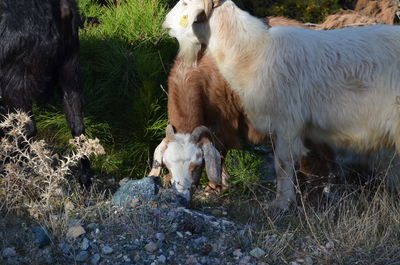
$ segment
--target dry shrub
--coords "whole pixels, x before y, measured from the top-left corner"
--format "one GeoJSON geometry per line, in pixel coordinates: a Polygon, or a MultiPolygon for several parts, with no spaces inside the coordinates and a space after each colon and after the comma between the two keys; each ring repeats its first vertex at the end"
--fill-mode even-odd
{"type": "Polygon", "coordinates": [[[2,161],[0,176],[0,198],[1,202],[0,207],[1,211],[14,211],[28,208],[29,212],[41,223],[45,222],[44,225],[55,212],[55,208],[63,209],[62,204],[63,196],[63,192],[67,186],[67,178],[71,173],[71,168],[77,165],[82,158],[105,153],[103,148],[100,144],[98,139],[87,139],[83,135],[69,141],[73,148],[70,154],[60,156],[54,153],[46,143],[42,140],[29,139],[26,135],[25,127],[30,122],[30,118],[24,112],[17,112],[6,115],[0,125],[0,130],[2,130],[4,135],[0,141],[0,161],[2,161]]]}

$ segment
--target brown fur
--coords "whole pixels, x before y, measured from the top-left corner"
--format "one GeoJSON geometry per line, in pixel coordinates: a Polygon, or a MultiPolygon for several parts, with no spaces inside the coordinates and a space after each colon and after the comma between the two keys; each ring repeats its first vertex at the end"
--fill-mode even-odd
{"type": "Polygon", "coordinates": [[[253,143],[259,143],[264,139],[264,135],[256,131],[254,127],[249,122],[244,113],[238,97],[233,92],[218,71],[212,58],[208,56],[203,56],[197,63],[197,67],[186,66],[179,58],[176,59],[169,76],[168,83],[169,92],[168,99],[168,115],[170,124],[174,126],[176,133],[192,133],[193,130],[200,125],[205,125],[212,131],[215,145],[223,157],[229,149],[236,149],[241,147],[240,141],[238,135],[240,130],[248,140],[253,143]]]}

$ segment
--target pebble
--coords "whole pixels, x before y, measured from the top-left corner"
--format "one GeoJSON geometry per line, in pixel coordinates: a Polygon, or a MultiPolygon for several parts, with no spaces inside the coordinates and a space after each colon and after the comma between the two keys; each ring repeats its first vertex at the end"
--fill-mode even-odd
{"type": "Polygon", "coordinates": [[[168,253],[170,257],[171,256],[174,256],[175,254],[175,252],[171,250],[170,249],[168,253]]]}
{"type": "Polygon", "coordinates": [[[160,241],[164,241],[165,239],[165,234],[163,233],[156,233],[155,236],[156,239],[160,241]]]}
{"type": "Polygon", "coordinates": [[[299,265],[301,264],[296,261],[292,261],[291,263],[290,261],[290,265],[299,265]]]}
{"type": "Polygon", "coordinates": [[[90,262],[92,265],[97,265],[99,262],[101,258],[101,257],[100,255],[96,253],[97,254],[95,254],[91,257],[90,262]]]}
{"type": "Polygon", "coordinates": [[[83,234],[87,233],[81,225],[77,225],[69,228],[66,235],[69,238],[75,239],[77,238],[83,234]]]}
{"type": "Polygon", "coordinates": [[[162,264],[165,264],[167,259],[166,258],[164,255],[160,255],[159,257],[158,255],[157,261],[162,264]]]}
{"type": "Polygon", "coordinates": [[[5,248],[2,253],[3,257],[11,257],[16,256],[16,252],[14,247],[7,247],[9,248],[5,248]]]}
{"type": "Polygon", "coordinates": [[[31,229],[35,236],[35,241],[34,239],[35,244],[37,244],[39,248],[41,248],[50,244],[50,239],[46,230],[43,228],[39,226],[35,226],[31,228],[31,229]]]}
{"type": "Polygon", "coordinates": [[[69,254],[71,249],[71,245],[67,243],[63,242],[64,243],[60,243],[59,248],[60,246],[60,249],[64,255],[68,255],[69,254]]]}
{"type": "Polygon", "coordinates": [[[76,256],[76,261],[81,262],[86,261],[89,257],[89,252],[87,251],[80,251],[76,256]]]}
{"type": "Polygon", "coordinates": [[[89,247],[89,240],[86,238],[85,237],[82,241],[80,248],[82,250],[87,250],[89,247]]]}
{"type": "Polygon", "coordinates": [[[87,225],[86,228],[89,232],[97,230],[95,229],[98,228],[98,225],[95,223],[91,223],[87,225]]]}
{"type": "Polygon", "coordinates": [[[238,264],[241,265],[248,265],[250,263],[251,257],[249,256],[244,256],[239,262],[238,264]]]}
{"type": "Polygon", "coordinates": [[[257,248],[253,248],[255,249],[251,250],[249,254],[254,257],[258,259],[262,257],[266,254],[265,251],[261,250],[263,249],[257,248]]]}
{"type": "Polygon", "coordinates": [[[153,242],[149,242],[149,243],[145,245],[145,250],[152,253],[153,252],[157,250],[158,248],[157,244],[153,242]]]}
{"type": "Polygon", "coordinates": [[[183,234],[181,232],[177,231],[176,234],[179,236],[177,237],[183,238],[183,234]]]}
{"type": "Polygon", "coordinates": [[[313,263],[313,259],[310,257],[306,257],[304,260],[306,264],[312,265],[313,263]]]}
{"type": "Polygon", "coordinates": [[[106,255],[113,253],[113,249],[110,247],[106,245],[107,246],[103,246],[101,250],[102,253],[106,255]]]}
{"type": "Polygon", "coordinates": [[[197,265],[198,261],[196,257],[192,255],[188,257],[185,262],[185,265],[197,265]]]}
{"type": "Polygon", "coordinates": [[[328,249],[333,249],[334,247],[334,243],[330,241],[327,243],[326,243],[325,247],[328,249]]]}
{"type": "Polygon", "coordinates": [[[233,256],[237,257],[241,257],[243,254],[241,251],[241,249],[235,249],[237,250],[233,251],[233,256]]]}
{"type": "Polygon", "coordinates": [[[128,263],[132,261],[131,260],[127,255],[124,255],[123,258],[124,261],[128,263]]]}

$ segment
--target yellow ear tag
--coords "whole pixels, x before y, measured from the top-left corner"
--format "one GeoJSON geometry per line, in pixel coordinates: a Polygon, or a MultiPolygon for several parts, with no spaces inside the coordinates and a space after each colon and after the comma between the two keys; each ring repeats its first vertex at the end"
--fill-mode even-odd
{"type": "Polygon", "coordinates": [[[187,27],[188,25],[188,15],[183,15],[180,20],[179,25],[183,27],[187,27]]]}

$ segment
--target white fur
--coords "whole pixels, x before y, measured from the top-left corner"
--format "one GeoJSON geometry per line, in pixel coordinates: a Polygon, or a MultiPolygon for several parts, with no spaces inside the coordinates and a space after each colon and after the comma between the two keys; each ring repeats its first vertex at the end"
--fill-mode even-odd
{"type": "Polygon", "coordinates": [[[202,151],[198,146],[190,142],[190,134],[184,134],[176,133],[175,136],[175,140],[168,143],[168,145],[163,155],[163,162],[166,166],[170,172],[173,177],[172,180],[172,185],[174,189],[188,201],[192,200],[191,199],[191,191],[192,185],[198,181],[199,176],[195,174],[189,170],[190,164],[196,165],[196,167],[201,167],[203,162],[203,158],[202,151]]]}
{"type": "Polygon", "coordinates": [[[182,30],[173,23],[182,13],[194,18],[198,12],[198,5],[202,0],[181,0],[167,16],[164,27],[171,28],[170,34],[178,39],[180,43],[193,44],[193,52],[200,43],[207,45],[207,54],[213,56],[221,73],[233,89],[241,98],[248,117],[259,131],[275,134],[276,169],[278,177],[278,186],[276,206],[286,209],[294,199],[293,176],[293,163],[308,152],[302,143],[305,136],[314,141],[321,141],[361,151],[368,151],[383,147],[395,147],[400,150],[400,27],[383,25],[361,28],[351,28],[327,31],[317,31],[297,28],[281,27],[268,28],[258,19],[241,10],[230,0],[222,1],[221,6],[215,8],[207,22],[195,24],[182,30]]]}

